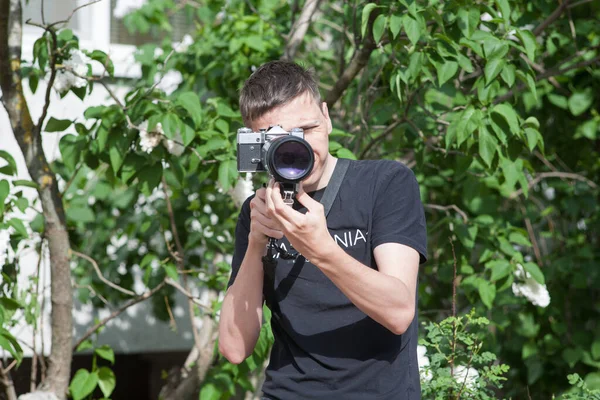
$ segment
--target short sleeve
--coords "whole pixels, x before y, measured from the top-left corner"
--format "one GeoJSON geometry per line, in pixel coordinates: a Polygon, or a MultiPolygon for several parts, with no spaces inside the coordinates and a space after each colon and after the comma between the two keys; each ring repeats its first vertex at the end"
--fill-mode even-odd
{"type": "Polygon", "coordinates": [[[373,248],[385,243],[398,243],[414,248],[420,255],[420,264],[424,263],[427,259],[427,234],[425,217],[418,184],[411,169],[400,163],[395,162],[392,168],[388,170],[377,190],[374,205],[371,238],[373,248]]]}
{"type": "Polygon", "coordinates": [[[250,202],[255,195],[251,195],[243,204],[237,221],[235,233],[234,252],[232,260],[231,273],[227,288],[229,288],[234,282],[246,253],[248,245],[248,236],[250,232],[250,202]]]}

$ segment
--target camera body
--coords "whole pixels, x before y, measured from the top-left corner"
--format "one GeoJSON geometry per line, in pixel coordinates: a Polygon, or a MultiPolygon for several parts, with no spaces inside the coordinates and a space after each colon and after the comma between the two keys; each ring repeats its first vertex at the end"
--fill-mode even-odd
{"type": "Polygon", "coordinates": [[[251,172],[249,173],[264,171],[270,172],[268,168],[268,163],[265,157],[272,143],[278,139],[289,136],[294,136],[304,140],[304,131],[300,128],[294,128],[289,131],[286,131],[278,125],[274,125],[267,129],[260,129],[258,133],[249,128],[240,128],[237,132],[237,164],[238,172],[251,172]]]}

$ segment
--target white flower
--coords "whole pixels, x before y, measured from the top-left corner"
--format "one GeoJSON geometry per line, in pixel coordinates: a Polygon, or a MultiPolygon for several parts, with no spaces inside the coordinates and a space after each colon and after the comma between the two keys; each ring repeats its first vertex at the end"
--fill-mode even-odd
{"type": "Polygon", "coordinates": [[[182,146],[183,140],[178,130],[175,134],[173,139],[169,139],[165,137],[163,137],[162,143],[169,153],[176,156],[180,156],[185,150],[185,146],[182,146]]]}
{"type": "Polygon", "coordinates": [[[186,52],[191,44],[195,43],[193,39],[189,34],[185,34],[183,37],[181,42],[175,46],[175,50],[179,53],[186,52]]]}
{"type": "Polygon", "coordinates": [[[201,232],[203,228],[202,227],[201,223],[197,220],[193,220],[191,223],[190,229],[195,232],[201,232]]]}
{"type": "Polygon", "coordinates": [[[10,246],[10,234],[8,230],[7,229],[3,229],[1,230],[0,231],[0,265],[4,265],[6,261],[7,257],[8,250],[10,246]]]}
{"type": "Polygon", "coordinates": [[[240,176],[237,181],[235,186],[229,193],[233,200],[237,208],[241,207],[245,200],[254,193],[254,190],[252,182],[252,176],[249,172],[244,177],[240,176]]]}
{"type": "Polygon", "coordinates": [[[217,225],[218,221],[219,221],[219,217],[215,214],[211,214],[210,217],[210,221],[212,225],[217,225]]]}
{"type": "Polygon", "coordinates": [[[472,368],[467,368],[464,366],[457,366],[454,371],[454,377],[457,382],[461,384],[464,382],[466,387],[471,389],[475,388],[477,383],[476,381],[479,377],[478,371],[472,368]]]}
{"type": "Polygon", "coordinates": [[[168,95],[174,92],[183,81],[183,76],[179,71],[175,70],[168,70],[164,75],[156,74],[155,77],[154,82],[157,86],[156,87],[164,91],[168,95]]]}
{"type": "Polygon", "coordinates": [[[48,392],[37,391],[35,392],[29,393],[19,396],[18,400],[58,400],[58,399],[54,393],[48,392]]]}
{"type": "Polygon", "coordinates": [[[153,132],[148,132],[148,120],[144,121],[138,126],[140,138],[140,145],[143,151],[150,153],[156,147],[160,144],[164,132],[163,132],[161,123],[158,123],[155,128],[153,132]]]}
{"type": "Polygon", "coordinates": [[[59,93],[64,93],[73,87],[80,88],[87,85],[87,80],[82,77],[87,76],[88,70],[88,63],[91,63],[91,59],[78,49],[70,49],[69,58],[62,63],[66,69],[58,71],[55,78],[54,87],[59,93]]]}
{"type": "Polygon", "coordinates": [[[94,196],[90,196],[89,198],[88,196],[88,205],[93,206],[96,202],[96,198],[94,196]]]}
{"type": "Polygon", "coordinates": [[[512,283],[512,290],[515,296],[527,298],[532,304],[544,308],[548,306],[550,302],[550,296],[545,284],[543,285],[539,283],[531,277],[531,275],[525,271],[521,264],[517,264],[517,269],[514,274],[517,278],[526,281],[523,283],[512,283]]]}
{"type": "Polygon", "coordinates": [[[429,359],[426,355],[426,347],[422,345],[417,345],[417,354],[419,371],[420,375],[423,380],[428,381],[432,379],[432,374],[428,367],[429,367],[430,363],[429,359]]]}
{"type": "Polygon", "coordinates": [[[577,228],[580,230],[587,230],[587,226],[584,219],[580,219],[577,223],[577,228]]]}
{"type": "Polygon", "coordinates": [[[113,11],[113,16],[118,19],[122,19],[126,15],[140,8],[146,4],[148,0],[117,0],[115,7],[113,11]]]}

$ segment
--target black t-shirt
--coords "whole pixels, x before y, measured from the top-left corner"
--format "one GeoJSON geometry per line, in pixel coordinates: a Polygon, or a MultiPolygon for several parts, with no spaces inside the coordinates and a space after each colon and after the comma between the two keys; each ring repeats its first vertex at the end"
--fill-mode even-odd
{"type": "MultiPolygon", "coordinates": [[[[265,398],[283,400],[294,399],[365,400],[369,399],[410,400],[421,398],[416,349],[418,338],[417,314],[407,331],[401,335],[394,334],[359,310],[318,268],[300,256],[295,260],[277,259],[277,266],[265,271],[264,294],[267,306],[272,310],[272,329],[275,340],[263,387],[265,398]]],[[[420,253],[420,263],[425,262],[427,241],[425,219],[417,182],[412,171],[401,163],[385,160],[351,162],[327,219],[328,229],[337,244],[353,257],[370,268],[377,269],[372,249],[383,243],[399,243],[412,247],[420,253]]],[[[236,230],[236,243],[229,286],[234,282],[247,248],[250,225],[250,197],[242,207],[236,230]]],[[[291,250],[288,240],[284,238],[277,243],[282,249],[291,250]]],[[[308,193],[318,201],[324,190],[308,193]]],[[[302,212],[307,211],[297,204],[295,208],[302,212]]]]}

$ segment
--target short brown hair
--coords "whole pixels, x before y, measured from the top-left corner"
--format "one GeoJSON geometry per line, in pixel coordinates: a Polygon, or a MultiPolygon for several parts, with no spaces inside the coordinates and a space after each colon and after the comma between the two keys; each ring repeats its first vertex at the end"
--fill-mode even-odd
{"type": "Polygon", "coordinates": [[[286,104],[298,96],[308,92],[312,96],[316,103],[320,105],[321,99],[317,81],[312,71],[293,62],[279,60],[266,63],[259,67],[246,81],[241,91],[239,103],[241,113],[245,126],[250,126],[251,122],[261,117],[273,109],[286,104]]]}

